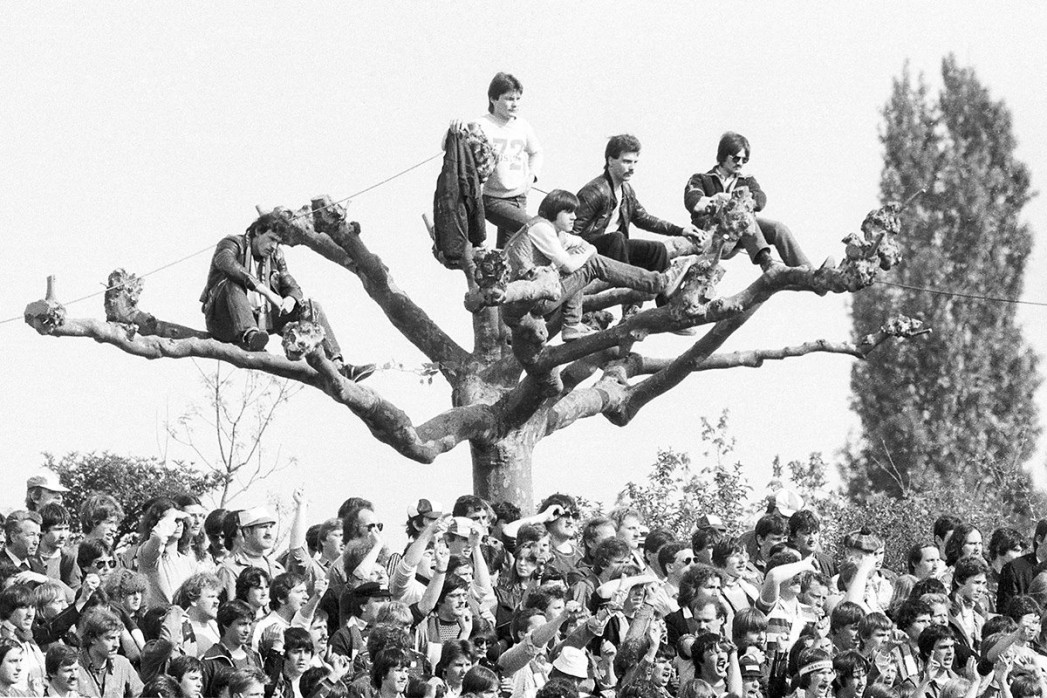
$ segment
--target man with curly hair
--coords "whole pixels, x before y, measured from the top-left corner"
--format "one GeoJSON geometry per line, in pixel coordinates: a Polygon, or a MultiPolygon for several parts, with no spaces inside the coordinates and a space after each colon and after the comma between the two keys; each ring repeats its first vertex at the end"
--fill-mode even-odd
{"type": "Polygon", "coordinates": [[[344,362],[341,349],[322,307],[316,302],[304,298],[301,288],[290,274],[280,244],[282,232],[287,224],[279,213],[262,214],[242,235],[229,235],[219,242],[213,255],[205,288],[200,298],[208,332],[217,340],[236,344],[249,351],[263,351],[271,334],[281,332],[292,322],[311,321],[323,329],[322,345],[325,353],[345,378],[359,383],[375,371],[374,364],[354,365],[344,362]]]}

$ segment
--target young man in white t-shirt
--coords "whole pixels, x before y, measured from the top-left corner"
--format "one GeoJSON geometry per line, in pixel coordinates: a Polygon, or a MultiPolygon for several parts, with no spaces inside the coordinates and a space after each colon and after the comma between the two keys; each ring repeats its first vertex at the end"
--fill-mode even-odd
{"type": "Polygon", "coordinates": [[[486,220],[498,227],[497,246],[501,249],[512,235],[530,219],[526,211],[527,195],[533,183],[537,180],[543,159],[541,147],[530,124],[517,115],[523,90],[522,83],[511,74],[500,72],[492,79],[488,91],[488,113],[476,120],[494,149],[497,159],[494,171],[484,184],[483,199],[486,220]]]}

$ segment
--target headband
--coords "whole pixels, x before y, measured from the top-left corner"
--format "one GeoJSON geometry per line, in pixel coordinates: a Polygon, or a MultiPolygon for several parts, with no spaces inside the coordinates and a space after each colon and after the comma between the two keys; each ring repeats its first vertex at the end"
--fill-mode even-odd
{"type": "Polygon", "coordinates": [[[817,660],[800,668],[798,675],[802,676],[826,670],[832,670],[832,662],[829,660],[817,660]]]}

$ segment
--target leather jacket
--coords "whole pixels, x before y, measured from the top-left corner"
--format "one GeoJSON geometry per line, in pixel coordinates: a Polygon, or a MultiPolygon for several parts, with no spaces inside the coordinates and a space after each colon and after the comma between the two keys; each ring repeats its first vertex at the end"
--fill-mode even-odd
{"type": "MultiPolygon", "coordinates": [[[[606,228],[614,209],[618,205],[609,173],[605,170],[603,174],[587,183],[577,194],[580,202],[573,232],[590,242],[595,238],[607,232],[606,228]]],[[[629,182],[623,182],[619,221],[619,228],[625,238],[629,239],[629,228],[632,224],[641,229],[658,234],[673,236],[682,235],[683,231],[681,227],[649,214],[639,202],[629,182]]]]}

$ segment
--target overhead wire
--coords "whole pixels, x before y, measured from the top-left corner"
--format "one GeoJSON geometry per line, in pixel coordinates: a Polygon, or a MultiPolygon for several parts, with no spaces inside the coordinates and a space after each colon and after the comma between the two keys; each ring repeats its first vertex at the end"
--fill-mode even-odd
{"type": "MultiPolygon", "coordinates": [[[[308,216],[349,201],[384,185],[442,156],[442,152],[433,155],[347,196],[314,209],[312,208],[293,214],[292,219],[308,216]]],[[[944,290],[927,288],[886,281],[876,281],[879,284],[934,294],[976,300],[1043,307],[1047,307],[1047,302],[1029,301],[944,290]]],[[[144,278],[186,261],[213,249],[213,244],[142,274],[139,278],[144,278]]],[[[120,285],[114,285],[64,303],[67,306],[101,295],[120,285]]],[[[24,318],[20,315],[0,320],[1,326],[24,318]]],[[[549,193],[535,185],[531,188],[543,194],[549,193]]]]}
{"type": "MultiPolygon", "coordinates": [[[[292,215],[292,219],[308,216],[356,198],[396,179],[422,166],[443,155],[442,151],[377,182],[347,196],[314,209],[308,209],[292,215]]],[[[144,278],[186,261],[206,252],[214,249],[214,244],[201,249],[142,274],[137,276],[144,278]]],[[[98,296],[121,285],[117,284],[113,286],[107,286],[98,291],[90,293],[67,302],[63,302],[64,307],[98,296]]],[[[24,316],[20,315],[0,320],[0,325],[22,320],[24,316]]]]}

